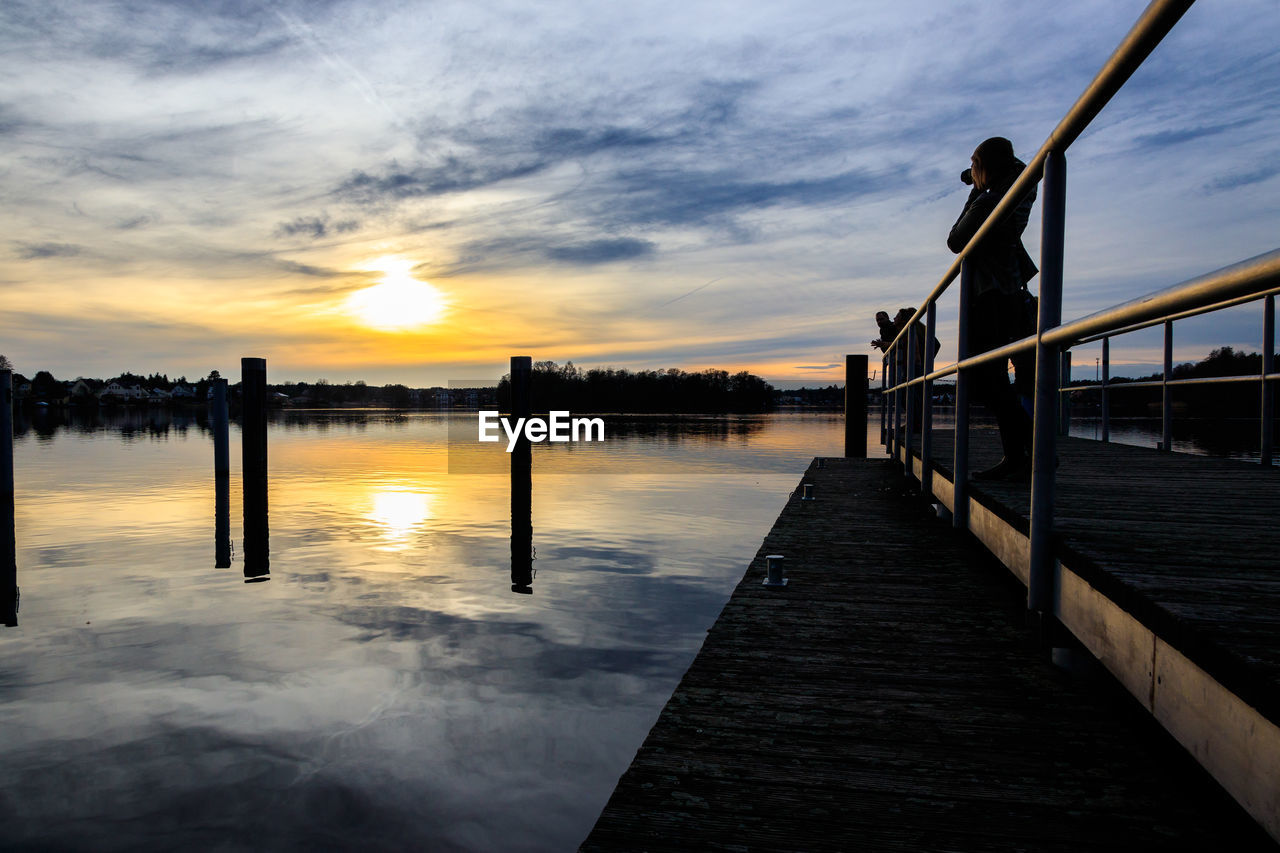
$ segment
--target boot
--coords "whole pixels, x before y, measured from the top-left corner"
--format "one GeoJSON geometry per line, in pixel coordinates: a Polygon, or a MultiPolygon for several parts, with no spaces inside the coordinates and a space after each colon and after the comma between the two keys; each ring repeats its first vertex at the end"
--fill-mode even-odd
{"type": "Polygon", "coordinates": [[[1019,454],[1011,457],[1006,455],[995,467],[975,473],[973,479],[979,481],[996,481],[1000,480],[1017,481],[1024,481],[1029,479],[1030,473],[1029,459],[1024,455],[1019,454]]]}

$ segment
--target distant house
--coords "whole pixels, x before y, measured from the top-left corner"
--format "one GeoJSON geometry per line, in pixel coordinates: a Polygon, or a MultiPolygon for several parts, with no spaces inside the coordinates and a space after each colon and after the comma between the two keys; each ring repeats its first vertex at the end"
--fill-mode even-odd
{"type": "Polygon", "coordinates": [[[174,386],[169,395],[174,399],[194,399],[198,396],[195,388],[179,384],[174,386]]]}
{"type": "Polygon", "coordinates": [[[148,402],[157,403],[163,403],[169,401],[172,395],[169,391],[159,388],[153,388],[148,391],[147,398],[148,402]]]}
{"type": "Polygon", "coordinates": [[[99,395],[100,398],[108,397],[125,400],[139,400],[146,399],[149,393],[136,384],[128,387],[122,386],[118,381],[113,381],[106,386],[99,395]]]}
{"type": "Polygon", "coordinates": [[[94,391],[84,379],[82,378],[68,382],[68,398],[72,401],[88,399],[95,396],[94,391]]]}

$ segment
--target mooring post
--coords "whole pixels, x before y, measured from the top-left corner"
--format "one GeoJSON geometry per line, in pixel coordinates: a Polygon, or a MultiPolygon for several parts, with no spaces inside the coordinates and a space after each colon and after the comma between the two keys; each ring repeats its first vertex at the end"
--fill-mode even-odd
{"type": "Polygon", "coordinates": [[[244,574],[246,581],[265,580],[269,574],[268,480],[266,398],[266,359],[242,357],[242,462],[244,521],[244,574]]]}
{"type": "Polygon", "coordinates": [[[1264,298],[1262,367],[1261,371],[1261,430],[1260,461],[1263,466],[1273,465],[1274,407],[1274,386],[1266,379],[1273,371],[1275,344],[1275,326],[1274,295],[1269,294],[1264,298]]]}
{"type": "Polygon", "coordinates": [[[3,538],[3,549],[0,553],[0,619],[5,626],[13,627],[17,625],[18,598],[16,552],[13,452],[13,390],[11,369],[0,370],[0,528],[0,534],[3,538]]]}
{"type": "Polygon", "coordinates": [[[210,418],[214,444],[215,490],[215,568],[230,568],[231,560],[229,509],[230,474],[229,453],[229,422],[226,379],[219,378],[211,381],[210,418]]]}
{"type": "Polygon", "coordinates": [[[846,357],[844,454],[846,458],[867,458],[867,430],[868,356],[847,354],[846,357]]]}
{"type": "Polygon", "coordinates": [[[1043,640],[1049,640],[1052,631],[1056,578],[1055,557],[1052,546],[1056,467],[1061,348],[1045,344],[1043,338],[1046,332],[1061,324],[1065,207],[1066,162],[1062,151],[1050,151],[1044,166],[1039,310],[1037,329],[1030,524],[1030,559],[1027,609],[1043,640]]]}
{"type": "MultiPolygon", "coordinates": [[[[523,430],[511,452],[510,496],[511,500],[511,591],[521,594],[532,594],[532,518],[531,445],[523,430]]],[[[512,420],[530,417],[532,410],[531,401],[532,361],[530,356],[512,356],[510,362],[511,388],[511,416],[512,420]]]]}
{"type": "MultiPolygon", "coordinates": [[[[952,524],[955,529],[968,530],[969,414],[969,378],[962,369],[956,373],[955,392],[955,429],[953,453],[953,499],[952,524]]],[[[962,262],[960,275],[957,344],[957,362],[962,361],[970,355],[969,347],[970,301],[972,297],[972,263],[966,259],[962,262]]]]}

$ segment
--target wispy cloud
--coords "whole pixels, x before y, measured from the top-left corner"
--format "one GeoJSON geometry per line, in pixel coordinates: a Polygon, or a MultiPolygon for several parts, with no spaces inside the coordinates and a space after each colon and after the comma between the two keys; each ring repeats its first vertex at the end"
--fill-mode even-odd
{"type": "Polygon", "coordinates": [[[48,242],[50,243],[16,243],[15,254],[20,260],[38,260],[43,259],[80,256],[86,253],[86,249],[81,246],[70,244],[48,242]]]}
{"type": "Polygon", "coordinates": [[[298,217],[290,222],[280,223],[274,231],[275,236],[282,237],[303,236],[318,240],[331,234],[348,234],[360,229],[360,224],[357,220],[349,219],[334,222],[326,215],[320,216],[298,217]]]}
{"type": "Polygon", "coordinates": [[[592,265],[653,255],[657,246],[651,241],[632,238],[619,238],[613,239],[603,238],[580,243],[549,247],[545,254],[549,260],[575,264],[592,265]]]}
{"type": "Polygon", "coordinates": [[[1267,181],[1280,173],[1280,164],[1273,163],[1253,170],[1224,175],[1211,181],[1206,185],[1206,189],[1211,192],[1218,192],[1245,187],[1267,181]]]}

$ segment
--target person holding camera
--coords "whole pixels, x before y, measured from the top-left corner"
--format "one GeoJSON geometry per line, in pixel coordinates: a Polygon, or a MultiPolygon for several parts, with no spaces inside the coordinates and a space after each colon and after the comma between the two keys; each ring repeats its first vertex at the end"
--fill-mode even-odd
{"type": "MultiPolygon", "coordinates": [[[[1027,289],[1027,282],[1039,272],[1021,241],[1036,195],[1034,186],[968,256],[973,274],[968,306],[970,354],[991,350],[1032,333],[1035,329],[1034,311],[1035,301],[1027,289]]],[[[978,480],[1025,480],[1030,476],[1031,417],[1019,400],[1019,393],[1030,397],[1034,381],[1034,353],[1014,357],[1015,385],[1010,386],[1004,361],[992,362],[969,370],[973,398],[990,409],[997,421],[1004,458],[995,467],[973,475],[978,480]]],[[[961,214],[952,227],[946,243],[955,254],[963,250],[1026,167],[1015,155],[1010,140],[995,136],[980,143],[971,156],[971,168],[964,171],[960,180],[973,186],[961,214]]]]}

